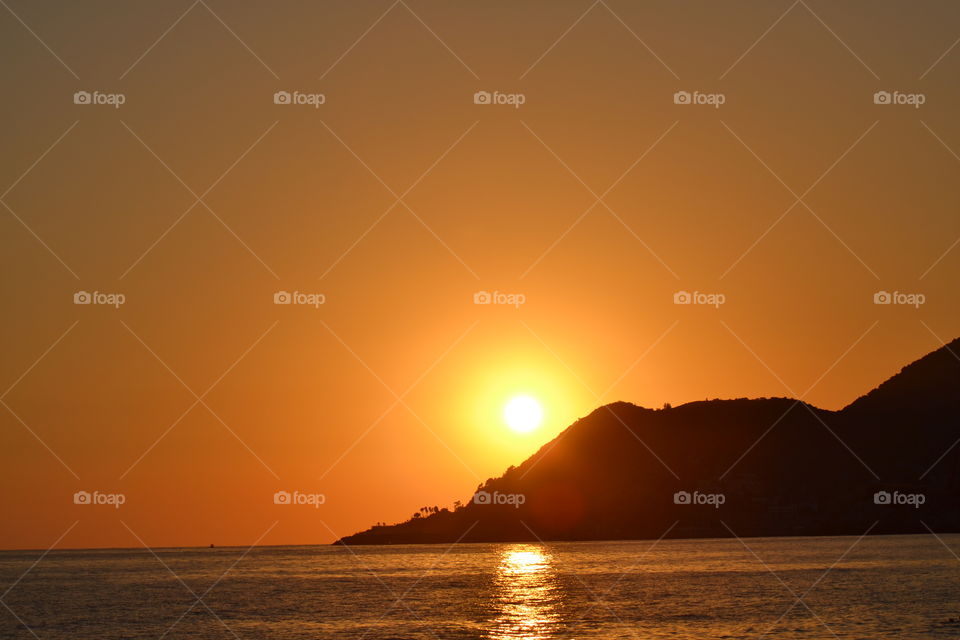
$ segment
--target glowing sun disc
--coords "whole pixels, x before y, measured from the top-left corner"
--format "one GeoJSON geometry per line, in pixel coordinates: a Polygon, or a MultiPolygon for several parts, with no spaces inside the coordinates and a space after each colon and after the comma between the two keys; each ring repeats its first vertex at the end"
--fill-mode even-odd
{"type": "Polygon", "coordinates": [[[512,398],[507,404],[504,409],[504,419],[507,425],[516,432],[525,433],[531,431],[539,426],[543,416],[543,412],[540,404],[535,398],[525,395],[520,395],[512,398]]]}

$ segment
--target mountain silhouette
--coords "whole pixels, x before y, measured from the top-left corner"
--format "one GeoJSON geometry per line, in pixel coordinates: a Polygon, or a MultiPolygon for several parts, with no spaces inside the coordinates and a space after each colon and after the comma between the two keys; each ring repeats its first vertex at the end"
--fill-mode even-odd
{"type": "Polygon", "coordinates": [[[652,410],[621,401],[602,406],[570,426],[523,463],[482,484],[467,502],[450,509],[425,508],[405,523],[376,526],[337,541],[340,545],[565,540],[638,539],[685,537],[849,535],[892,533],[960,532],[960,384],[960,338],[903,368],[899,373],[839,411],[824,410],[791,398],[711,400],[652,410]]]}

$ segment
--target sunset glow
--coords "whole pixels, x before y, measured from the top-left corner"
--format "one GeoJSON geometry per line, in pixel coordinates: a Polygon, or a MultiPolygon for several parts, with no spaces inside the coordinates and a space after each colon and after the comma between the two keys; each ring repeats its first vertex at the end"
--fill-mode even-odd
{"type": "Polygon", "coordinates": [[[525,433],[532,431],[540,425],[543,417],[543,410],[539,402],[533,397],[526,395],[518,395],[511,399],[504,408],[504,419],[508,426],[515,431],[525,433]]]}

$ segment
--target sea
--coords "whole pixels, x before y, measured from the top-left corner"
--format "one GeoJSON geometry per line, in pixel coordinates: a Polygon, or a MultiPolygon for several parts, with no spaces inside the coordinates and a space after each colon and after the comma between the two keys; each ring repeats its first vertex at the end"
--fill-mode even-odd
{"type": "Polygon", "coordinates": [[[29,640],[214,639],[493,639],[790,639],[960,638],[960,535],[719,539],[642,541],[377,546],[319,546],[50,551],[0,551],[0,637],[29,640]]]}

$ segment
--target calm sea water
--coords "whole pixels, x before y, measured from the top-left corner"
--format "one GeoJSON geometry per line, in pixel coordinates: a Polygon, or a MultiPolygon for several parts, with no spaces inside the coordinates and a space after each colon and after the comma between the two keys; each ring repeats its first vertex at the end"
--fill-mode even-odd
{"type": "MultiPolygon", "coordinates": [[[[242,549],[233,548],[157,550],[157,558],[146,550],[54,551],[37,564],[0,601],[0,637],[21,639],[238,638],[449,639],[652,638],[960,638],[960,561],[933,536],[866,537],[850,551],[855,538],[746,539],[749,550],[736,540],[686,540],[619,542],[535,544],[486,544],[340,548],[327,546],[242,549]]],[[[1,552],[0,582],[4,591],[36,562],[39,552],[1,552]]],[[[960,536],[941,536],[945,544],[960,552],[960,536]]]]}

